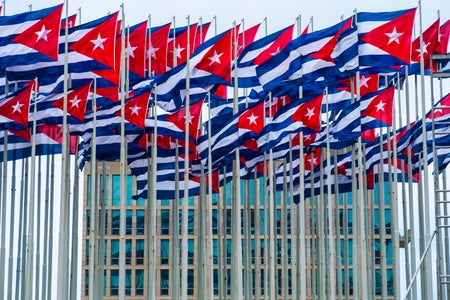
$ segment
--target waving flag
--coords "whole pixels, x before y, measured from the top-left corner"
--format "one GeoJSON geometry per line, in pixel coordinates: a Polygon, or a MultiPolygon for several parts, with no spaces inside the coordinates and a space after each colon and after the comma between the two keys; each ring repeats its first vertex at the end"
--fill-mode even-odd
{"type": "Polygon", "coordinates": [[[2,17],[0,19],[0,26],[2,29],[0,33],[0,69],[10,66],[28,64],[46,61],[54,61],[58,59],[58,44],[59,32],[61,24],[61,16],[63,5],[48,8],[37,11],[2,17]]]}
{"type": "Polygon", "coordinates": [[[18,91],[11,95],[7,97],[0,100],[0,127],[4,129],[20,130],[28,128],[29,124],[29,113],[30,101],[31,95],[35,84],[31,84],[23,89],[18,91]]]}
{"type": "Polygon", "coordinates": [[[168,46],[168,40],[171,23],[169,23],[162,26],[151,28],[147,38],[148,40],[147,60],[151,59],[150,60],[150,73],[155,74],[161,74],[167,71],[167,60],[168,56],[167,52],[168,46]]]}
{"type": "Polygon", "coordinates": [[[268,36],[256,41],[245,47],[239,56],[237,62],[239,87],[254,87],[260,85],[256,72],[256,66],[262,64],[285,48],[286,46],[292,39],[294,25],[290,26],[269,35],[268,36]]]}
{"type": "MultiPolygon", "coordinates": [[[[202,44],[196,51],[190,61],[190,70],[187,70],[187,63],[181,65],[165,73],[155,77],[153,84],[156,84],[155,89],[155,93],[158,98],[158,104],[163,105],[163,109],[167,109],[167,104],[173,101],[177,94],[186,89],[186,72],[190,71],[190,84],[191,88],[210,88],[213,84],[228,83],[231,81],[231,49],[233,29],[230,30],[218,35],[202,44]]],[[[182,107],[179,103],[176,108],[182,107]]]]}
{"type": "Polygon", "coordinates": [[[359,60],[360,66],[369,67],[373,67],[390,68],[394,66],[408,65],[411,61],[411,47],[413,27],[416,9],[412,9],[390,12],[371,13],[367,12],[359,12],[357,15],[357,24],[359,40],[359,60]]]}
{"type": "Polygon", "coordinates": [[[450,36],[450,20],[447,20],[440,28],[438,38],[438,45],[436,48],[436,52],[439,53],[443,54],[448,53],[448,47],[450,36]]]}
{"type": "Polygon", "coordinates": [[[190,25],[189,29],[185,27],[173,29],[170,33],[170,38],[168,44],[168,48],[167,65],[170,69],[182,64],[186,62],[188,55],[188,51],[187,47],[188,43],[188,35],[189,37],[189,43],[190,47],[189,51],[189,55],[191,58],[195,44],[195,39],[198,25],[197,23],[190,25]]]}
{"type": "MultiPolygon", "coordinates": [[[[137,75],[142,78],[145,77],[145,70],[147,69],[146,60],[146,54],[147,46],[146,48],[147,21],[145,21],[131,27],[130,28],[126,38],[127,39],[126,46],[125,50],[126,56],[129,60],[129,70],[133,73],[137,75]]],[[[130,80],[134,80],[131,77],[130,80]]]]}
{"type": "MultiPolygon", "coordinates": [[[[380,126],[381,124],[392,126],[393,111],[394,89],[393,85],[389,88],[382,90],[374,96],[373,96],[368,99],[361,99],[361,116],[381,121],[380,126]]],[[[362,126],[362,130],[369,129],[367,125],[371,122],[370,119],[364,118],[361,120],[362,126]]]]}

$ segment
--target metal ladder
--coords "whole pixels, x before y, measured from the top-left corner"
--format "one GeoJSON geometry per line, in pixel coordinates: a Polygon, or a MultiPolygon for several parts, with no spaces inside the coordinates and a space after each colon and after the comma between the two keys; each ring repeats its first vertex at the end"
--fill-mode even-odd
{"type": "MultiPolygon", "coordinates": [[[[441,151],[450,151],[450,145],[436,145],[436,139],[445,135],[449,135],[450,131],[440,132],[435,130],[437,126],[448,126],[450,129],[450,122],[446,121],[435,120],[435,111],[442,109],[450,109],[448,105],[440,105],[432,108],[432,140],[433,162],[433,175],[434,185],[435,207],[436,240],[437,244],[436,250],[437,260],[436,268],[437,280],[437,291],[438,299],[450,299],[450,188],[446,174],[446,169],[439,173],[438,158],[441,151]]],[[[437,62],[438,64],[444,60],[450,60],[450,54],[441,54],[437,55],[432,55],[431,62],[437,62]]],[[[450,78],[450,71],[444,72],[439,70],[436,72],[432,72],[431,75],[434,78],[450,78]]],[[[432,83],[431,89],[434,88],[432,83]]]]}

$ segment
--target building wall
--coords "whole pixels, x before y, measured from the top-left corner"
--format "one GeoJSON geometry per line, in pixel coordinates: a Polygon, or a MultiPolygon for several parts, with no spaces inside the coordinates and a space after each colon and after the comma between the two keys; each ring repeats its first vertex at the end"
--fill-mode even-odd
{"type": "MultiPolygon", "coordinates": [[[[267,247],[268,221],[266,206],[267,191],[258,180],[241,184],[241,191],[249,190],[248,197],[241,197],[241,205],[250,209],[241,211],[242,237],[247,232],[250,236],[250,258],[253,299],[263,299],[268,267],[267,247]]],[[[213,263],[213,276],[212,285],[215,299],[219,299],[219,295],[230,295],[231,255],[231,185],[227,185],[220,193],[213,196],[211,201],[212,223],[206,227],[212,232],[211,246],[211,259],[213,263]],[[223,278],[222,284],[218,281],[223,278]]],[[[145,200],[132,200],[131,196],[135,190],[135,184],[130,176],[128,180],[127,203],[126,289],[127,299],[144,299],[146,276],[145,266],[147,262],[145,238],[145,200]]],[[[99,198],[104,194],[106,199],[105,211],[106,211],[104,270],[105,277],[104,299],[118,299],[119,254],[120,186],[119,163],[108,163],[106,169],[107,187],[103,193],[101,187],[98,192],[99,198]]],[[[292,244],[296,242],[297,229],[294,221],[297,217],[297,206],[283,193],[276,193],[276,239],[275,243],[277,254],[275,259],[278,299],[284,299],[285,292],[287,299],[292,299],[292,287],[295,271],[292,254],[292,244]]],[[[157,271],[157,299],[170,299],[173,288],[171,283],[173,255],[171,253],[174,233],[172,224],[177,221],[172,216],[173,200],[157,200],[157,251],[156,255],[157,271]]],[[[333,199],[336,218],[335,221],[340,248],[336,253],[336,260],[343,280],[342,293],[352,294],[353,251],[351,197],[345,196],[333,199]],[[350,268],[344,268],[347,257],[350,268]],[[345,222],[349,223],[349,227],[343,226],[345,222]]],[[[318,210],[326,199],[315,198],[306,200],[306,217],[307,230],[306,234],[307,254],[308,299],[313,299],[313,281],[319,278],[319,235],[317,229],[318,210]]],[[[197,299],[197,267],[199,261],[197,243],[199,238],[199,199],[192,196],[189,200],[188,253],[188,299],[197,299]]],[[[378,195],[369,191],[367,199],[369,220],[367,239],[368,251],[372,251],[374,259],[368,260],[368,271],[380,274],[381,262],[379,247],[379,214],[378,195]]],[[[90,166],[86,166],[85,173],[82,279],[82,299],[87,299],[89,261],[92,257],[89,252],[90,217],[90,166]]],[[[389,246],[390,233],[387,237],[387,256],[388,290],[391,300],[393,295],[392,246],[389,246]]],[[[380,297],[381,282],[377,281],[371,286],[380,297]]],[[[181,215],[182,203],[180,199],[179,218],[181,239],[181,215]]],[[[385,211],[389,217],[389,200],[385,204],[385,211]]],[[[101,162],[98,169],[98,175],[103,173],[101,162]]],[[[244,261],[245,266],[245,245],[243,241],[244,261]]],[[[103,176],[99,177],[100,187],[103,176]]],[[[244,275],[251,273],[244,270],[244,275]]],[[[387,217],[386,223],[391,223],[387,217]]],[[[96,220],[101,220],[97,215],[96,220]]]]}

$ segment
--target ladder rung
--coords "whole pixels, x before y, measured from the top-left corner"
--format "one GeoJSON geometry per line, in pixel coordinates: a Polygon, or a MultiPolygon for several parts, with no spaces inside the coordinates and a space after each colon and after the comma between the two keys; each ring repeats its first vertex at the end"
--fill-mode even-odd
{"type": "Polygon", "coordinates": [[[450,225],[437,225],[438,228],[450,228],[450,225]]]}
{"type": "Polygon", "coordinates": [[[436,106],[433,108],[434,110],[441,109],[450,109],[450,106],[446,105],[439,105],[441,106],[436,106]]]}
{"type": "Polygon", "coordinates": [[[450,204],[450,201],[446,200],[442,200],[440,201],[436,201],[436,204],[450,204]]]}
{"type": "Polygon", "coordinates": [[[450,278],[450,275],[440,275],[440,278],[450,278]]]}
{"type": "Polygon", "coordinates": [[[444,284],[450,284],[450,281],[442,281],[439,283],[444,284]]]}
{"type": "Polygon", "coordinates": [[[449,149],[450,147],[450,145],[442,145],[438,146],[435,146],[436,149],[449,149]]]}
{"type": "Polygon", "coordinates": [[[434,135],[449,135],[450,133],[448,132],[434,132],[434,135]]]}
{"type": "Polygon", "coordinates": [[[436,218],[441,219],[446,219],[450,218],[449,214],[448,216],[444,216],[442,215],[440,216],[436,216],[436,218]]]}
{"type": "Polygon", "coordinates": [[[434,191],[438,192],[450,192],[450,190],[448,189],[438,189],[434,191]]]}
{"type": "Polygon", "coordinates": [[[449,121],[435,121],[434,124],[437,125],[435,124],[440,125],[449,125],[450,123],[449,121]]]}

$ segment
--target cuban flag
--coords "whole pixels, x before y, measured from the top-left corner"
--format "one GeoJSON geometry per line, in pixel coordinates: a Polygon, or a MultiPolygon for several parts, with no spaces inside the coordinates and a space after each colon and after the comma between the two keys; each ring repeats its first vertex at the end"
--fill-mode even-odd
{"type": "Polygon", "coordinates": [[[40,62],[56,61],[58,58],[58,41],[61,22],[61,16],[63,4],[56,6],[32,12],[23,13],[11,16],[5,16],[0,18],[0,48],[0,69],[4,69],[7,67],[17,65],[27,65],[40,62]]]}
{"type": "Polygon", "coordinates": [[[374,67],[378,70],[384,70],[399,66],[411,64],[411,47],[412,37],[416,8],[391,12],[380,12],[376,13],[368,12],[359,12],[357,15],[357,24],[359,47],[358,46],[359,56],[359,63],[361,67],[374,67]]]}

